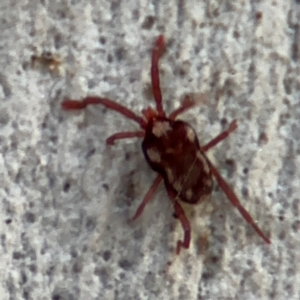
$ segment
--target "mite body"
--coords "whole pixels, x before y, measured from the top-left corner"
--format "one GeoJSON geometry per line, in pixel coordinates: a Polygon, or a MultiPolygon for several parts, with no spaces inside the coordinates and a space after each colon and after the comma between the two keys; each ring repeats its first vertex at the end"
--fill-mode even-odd
{"type": "Polygon", "coordinates": [[[136,122],[139,126],[140,130],[115,133],[106,140],[106,144],[113,145],[116,140],[128,138],[143,138],[142,149],[148,163],[158,174],[131,220],[132,221],[139,217],[147,204],[153,197],[160,183],[164,181],[167,192],[172,202],[176,217],[180,220],[184,231],[184,239],[177,241],[176,253],[179,254],[182,247],[188,248],[191,240],[191,229],[190,224],[180,203],[182,201],[191,204],[196,204],[204,200],[213,190],[213,176],[228,198],[246,220],[266,243],[271,244],[270,240],[265,236],[229,186],[206,156],[205,153],[224,139],[237,128],[236,120],[232,121],[227,130],[221,133],[207,144],[203,146],[200,145],[194,129],[187,123],[176,119],[179,115],[198,104],[187,96],[180,107],[176,109],[167,116],[163,108],[159,77],[158,62],[165,49],[164,39],[162,35],[157,38],[152,54],[151,75],[153,93],[156,105],[155,109],[150,107],[143,109],[140,116],[124,106],[110,99],[90,96],[80,101],[67,99],[62,102],[62,107],[67,110],[77,110],[84,109],[89,105],[99,104],[111,109],[136,122]]]}
{"type": "Polygon", "coordinates": [[[163,177],[166,189],[176,195],[176,200],[178,200],[192,204],[199,203],[212,193],[213,183],[212,176],[207,159],[201,151],[198,139],[194,130],[188,123],[181,121],[173,121],[166,118],[161,118],[157,117],[148,123],[144,140],[142,143],[143,152],[147,161],[153,170],[157,172],[163,177]]]}

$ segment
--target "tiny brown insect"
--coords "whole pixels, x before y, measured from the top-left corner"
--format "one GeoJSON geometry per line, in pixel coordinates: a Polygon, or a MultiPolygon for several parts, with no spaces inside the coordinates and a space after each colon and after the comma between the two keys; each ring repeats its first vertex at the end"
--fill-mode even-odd
{"type": "Polygon", "coordinates": [[[213,176],[230,201],[239,211],[244,218],[267,244],[272,243],[263,233],[229,186],[206,156],[205,152],[226,138],[238,127],[236,119],[230,124],[228,129],[220,134],[204,146],[200,146],[198,139],[194,130],[188,123],[178,120],[178,116],[198,103],[187,96],[181,106],[167,116],[163,108],[159,77],[158,62],[165,49],[164,37],[160,35],[156,41],[152,53],[151,76],[153,93],[156,105],[156,109],[149,107],[142,110],[142,117],[127,108],[109,99],[90,96],[80,101],[67,99],[62,102],[63,109],[70,110],[80,110],[85,108],[89,105],[100,104],[125,116],[134,121],[140,126],[141,130],[137,131],[119,132],[107,138],[106,143],[112,146],[116,140],[135,137],[143,138],[142,149],[145,157],[152,169],[158,173],[157,177],[143,199],[131,221],[137,219],[142,213],[145,207],[153,197],[159,185],[163,181],[174,208],[176,217],[180,220],[184,231],[183,241],[177,241],[176,253],[179,254],[182,247],[189,248],[191,237],[191,227],[180,202],[186,202],[190,204],[196,204],[204,200],[213,190],[213,176]]]}
{"type": "Polygon", "coordinates": [[[32,67],[46,71],[46,70],[51,72],[58,73],[59,73],[59,69],[62,63],[58,56],[58,55],[53,54],[50,52],[44,52],[40,55],[32,55],[31,57],[31,61],[32,67]]]}

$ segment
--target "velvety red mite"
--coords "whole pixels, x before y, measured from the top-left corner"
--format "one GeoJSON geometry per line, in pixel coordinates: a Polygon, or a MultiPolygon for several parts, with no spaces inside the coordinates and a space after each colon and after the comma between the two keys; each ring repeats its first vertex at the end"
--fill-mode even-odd
{"type": "Polygon", "coordinates": [[[148,202],[152,199],[159,185],[163,181],[174,208],[176,217],[180,220],[184,231],[183,241],[179,240],[177,244],[176,253],[179,254],[182,247],[189,248],[191,236],[191,227],[180,202],[186,202],[190,204],[196,204],[202,202],[213,190],[213,176],[219,185],[233,205],[238,209],[243,217],[266,243],[271,244],[270,240],[265,236],[249,214],[241,204],[238,198],[229,186],[206,156],[205,152],[223,140],[238,127],[235,119],[231,124],[228,129],[220,134],[206,145],[200,146],[198,139],[194,130],[188,123],[178,120],[177,117],[197,104],[189,96],[185,98],[181,106],[167,116],[163,108],[159,77],[158,62],[165,49],[164,37],[160,35],[156,41],[152,53],[151,76],[153,93],[157,109],[150,107],[142,110],[142,116],[137,115],[126,107],[106,98],[94,97],[88,97],[80,101],[65,99],[62,103],[62,107],[67,110],[75,110],[84,109],[89,105],[100,104],[125,116],[134,121],[140,126],[141,130],[116,133],[106,139],[107,144],[112,145],[116,140],[135,137],[143,138],[142,147],[145,158],[153,170],[157,172],[157,176],[131,220],[134,220],[140,216],[148,202]]]}

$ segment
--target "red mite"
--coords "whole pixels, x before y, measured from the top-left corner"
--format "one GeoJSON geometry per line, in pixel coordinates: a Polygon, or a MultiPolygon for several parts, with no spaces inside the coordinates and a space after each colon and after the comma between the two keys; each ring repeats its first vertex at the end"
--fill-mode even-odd
{"type": "Polygon", "coordinates": [[[229,186],[206,156],[205,152],[226,138],[238,127],[235,119],[231,124],[228,129],[220,134],[204,146],[200,146],[198,139],[194,130],[188,123],[178,120],[178,116],[197,104],[188,97],[183,101],[182,105],[167,116],[163,108],[159,77],[158,62],[165,49],[164,37],[160,35],[156,41],[152,53],[151,75],[153,92],[156,105],[156,109],[149,107],[142,110],[142,116],[137,115],[126,107],[106,98],[94,97],[87,97],[80,101],[66,99],[61,103],[64,110],[77,110],[84,109],[89,105],[100,104],[123,115],[128,118],[135,121],[140,127],[141,131],[118,132],[107,138],[106,143],[112,146],[116,140],[135,137],[143,138],[142,149],[145,157],[152,169],[159,173],[141,203],[131,221],[137,219],[142,213],[145,207],[153,197],[159,185],[163,181],[174,208],[176,217],[180,220],[184,231],[184,239],[177,242],[176,254],[179,254],[182,247],[189,248],[191,236],[191,227],[180,202],[186,202],[190,204],[197,204],[204,200],[213,190],[213,176],[230,201],[239,211],[244,218],[267,244],[272,243],[263,233],[249,214],[241,204],[238,198],[229,186]]]}

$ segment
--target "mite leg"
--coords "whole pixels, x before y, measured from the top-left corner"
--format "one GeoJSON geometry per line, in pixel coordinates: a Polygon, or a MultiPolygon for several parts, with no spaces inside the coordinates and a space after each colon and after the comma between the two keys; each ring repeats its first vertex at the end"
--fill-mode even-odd
{"type": "Polygon", "coordinates": [[[157,110],[160,116],[165,116],[165,115],[162,104],[162,98],[160,86],[159,72],[158,65],[159,60],[163,53],[165,49],[165,46],[164,39],[163,35],[160,35],[157,39],[155,43],[155,45],[152,51],[151,72],[152,88],[157,110]]]}
{"type": "Polygon", "coordinates": [[[101,104],[102,105],[123,115],[128,118],[133,120],[139,124],[141,128],[145,129],[147,124],[147,122],[141,117],[135,114],[135,113],[124,106],[106,98],[94,97],[87,97],[80,101],[65,99],[61,104],[62,108],[66,110],[80,110],[84,109],[89,105],[101,104]]]}
{"type": "Polygon", "coordinates": [[[143,138],[145,134],[143,131],[138,131],[134,132],[122,132],[116,133],[106,139],[106,143],[109,145],[113,145],[115,141],[121,139],[132,138],[136,137],[143,138]]]}
{"type": "Polygon", "coordinates": [[[185,249],[189,248],[191,237],[191,229],[189,221],[187,218],[183,209],[179,202],[176,199],[176,197],[173,192],[172,192],[168,190],[168,192],[169,196],[173,203],[175,212],[175,216],[179,219],[182,225],[182,227],[184,231],[184,237],[183,241],[179,240],[177,241],[176,254],[179,255],[182,247],[187,248],[185,249]]]}
{"type": "Polygon", "coordinates": [[[208,151],[209,149],[213,147],[220,142],[228,137],[230,133],[234,131],[237,127],[237,120],[233,120],[229,126],[229,128],[221,133],[207,144],[205,146],[201,147],[201,150],[204,152],[208,151]]]}
{"type": "Polygon", "coordinates": [[[129,221],[130,222],[134,221],[135,220],[141,215],[145,207],[150,201],[153,197],[156,192],[157,189],[163,178],[159,175],[155,178],[155,179],[152,185],[146,194],[142,202],[139,206],[135,214],[129,221]]]}
{"type": "Polygon", "coordinates": [[[258,227],[253,219],[243,206],[241,204],[239,200],[232,190],[213,165],[209,161],[211,171],[213,176],[215,177],[221,189],[223,190],[227,197],[230,201],[239,211],[243,217],[254,229],[261,238],[268,244],[272,243],[271,242],[263,233],[259,227],[258,227]]]}
{"type": "Polygon", "coordinates": [[[177,116],[183,113],[189,109],[190,109],[196,105],[198,104],[198,102],[191,99],[191,97],[187,95],[184,99],[180,107],[173,111],[169,116],[169,117],[171,120],[175,120],[177,116]]]}

